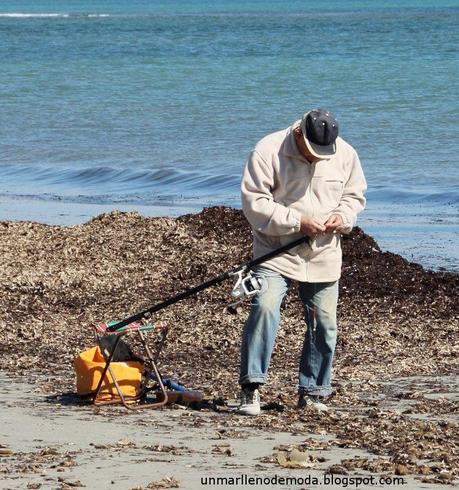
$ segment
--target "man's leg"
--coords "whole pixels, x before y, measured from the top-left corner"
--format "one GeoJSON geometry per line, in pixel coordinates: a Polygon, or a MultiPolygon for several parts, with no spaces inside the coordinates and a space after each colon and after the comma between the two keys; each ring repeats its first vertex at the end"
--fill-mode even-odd
{"type": "Polygon", "coordinates": [[[241,349],[240,384],[244,386],[250,384],[265,384],[268,370],[280,318],[280,305],[288,289],[290,281],[278,273],[264,267],[256,267],[255,272],[258,277],[262,278],[263,284],[261,291],[253,298],[250,313],[244,327],[241,349]]]}
{"type": "Polygon", "coordinates": [[[332,364],[336,344],[337,330],[336,314],[338,297],[338,281],[326,283],[300,283],[299,293],[304,305],[307,328],[301,356],[299,374],[299,390],[300,394],[324,397],[328,396],[332,393],[331,382],[332,364]]]}

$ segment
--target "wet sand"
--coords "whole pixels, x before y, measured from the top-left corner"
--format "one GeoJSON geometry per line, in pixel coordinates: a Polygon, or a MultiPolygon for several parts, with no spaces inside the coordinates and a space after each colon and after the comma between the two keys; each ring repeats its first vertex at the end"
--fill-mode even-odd
{"type": "MultiPolygon", "coordinates": [[[[238,427],[241,418],[228,410],[221,413],[192,410],[183,406],[158,410],[139,411],[131,414],[118,407],[103,408],[81,405],[69,395],[45,395],[33,386],[1,374],[0,379],[2,398],[0,405],[0,417],[3,422],[0,432],[2,489],[31,488],[54,488],[65,489],[79,487],[120,490],[146,488],[153,482],[162,482],[168,488],[198,489],[207,487],[202,483],[217,477],[229,478],[256,477],[275,482],[288,476],[307,480],[308,484],[273,484],[251,485],[250,488],[277,488],[282,489],[323,488],[325,478],[333,478],[341,484],[328,484],[325,488],[344,488],[349,478],[362,478],[360,488],[384,488],[429,489],[437,486],[416,480],[412,475],[395,475],[390,472],[382,472],[379,476],[367,471],[347,472],[341,461],[370,461],[378,459],[369,452],[360,449],[333,446],[333,435],[311,434],[297,422],[293,432],[287,432],[238,427]],[[288,469],[279,464],[277,458],[280,450],[289,453],[296,448],[300,448],[304,467],[288,469]],[[386,483],[380,484],[381,476],[386,483]]],[[[393,393],[394,386],[419,387],[426,385],[448,391],[448,397],[459,400],[459,385],[457,379],[399,379],[387,389],[386,407],[395,410],[405,410],[410,404],[397,401],[397,392],[393,393]]],[[[426,396],[437,400],[443,395],[432,389],[426,396]]],[[[235,485],[223,485],[222,488],[247,488],[245,484],[235,485]]],[[[436,419],[448,423],[449,416],[440,414],[436,419]]],[[[345,415],[345,407],[335,406],[334,410],[345,415]]],[[[418,418],[423,415],[413,412],[410,416],[418,418]]],[[[218,488],[215,484],[207,488],[218,488]]]]}

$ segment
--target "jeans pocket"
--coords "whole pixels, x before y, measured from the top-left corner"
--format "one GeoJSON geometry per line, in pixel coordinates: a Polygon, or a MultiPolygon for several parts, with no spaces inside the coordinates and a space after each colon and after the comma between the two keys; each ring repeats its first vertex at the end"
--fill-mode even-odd
{"type": "Polygon", "coordinates": [[[260,282],[261,284],[261,288],[257,295],[261,295],[265,293],[268,289],[269,285],[268,284],[268,278],[270,275],[273,276],[277,273],[265,267],[261,266],[257,266],[253,271],[255,275],[260,282]]]}

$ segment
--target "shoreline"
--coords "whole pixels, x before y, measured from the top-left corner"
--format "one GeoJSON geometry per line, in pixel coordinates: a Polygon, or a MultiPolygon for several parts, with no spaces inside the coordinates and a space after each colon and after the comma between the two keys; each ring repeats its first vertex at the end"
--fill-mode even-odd
{"type": "MultiPolygon", "coordinates": [[[[397,211],[397,206],[390,215],[385,214],[383,220],[379,209],[366,209],[359,219],[358,225],[375,238],[382,250],[400,255],[407,260],[422,265],[426,270],[459,273],[459,249],[456,245],[457,224],[435,216],[434,211],[429,209],[427,215],[411,216],[404,211],[397,211]]],[[[203,203],[165,201],[161,203],[144,205],[136,203],[80,203],[69,201],[25,198],[21,199],[8,199],[4,195],[1,199],[0,222],[22,222],[67,227],[83,225],[103,214],[114,212],[131,212],[138,213],[145,218],[167,217],[174,218],[189,214],[197,214],[210,207],[226,207],[203,203]],[[27,219],[24,213],[25,205],[27,209],[27,219]]],[[[231,209],[239,210],[239,208],[231,205],[231,209]]]]}
{"type": "MultiPolygon", "coordinates": [[[[243,418],[217,412],[219,423],[243,430],[295,434],[333,437],[333,446],[370,452],[360,461],[342,456],[339,463],[350,476],[363,470],[376,475],[402,473],[428,485],[458,480],[459,466],[455,455],[459,449],[459,391],[452,381],[458,374],[457,361],[459,350],[458,274],[427,271],[395,254],[381,251],[376,241],[358,228],[342,241],[345,254],[339,311],[339,329],[334,371],[335,396],[330,400],[330,415],[303,414],[295,408],[297,362],[304,334],[303,316],[294,287],[286,297],[281,324],[263,401],[273,408],[258,418],[243,418]]],[[[76,355],[93,344],[91,324],[122,318],[216,276],[251,257],[251,235],[241,211],[219,206],[176,218],[145,218],[135,213],[116,212],[99,216],[85,224],[67,228],[30,223],[0,222],[0,325],[5,334],[0,349],[0,369],[35,384],[43,402],[50,397],[66,412],[65,394],[75,391],[72,363],[76,355]]],[[[226,406],[237,397],[238,360],[242,326],[249,309],[245,303],[236,316],[226,313],[232,284],[225,283],[163,310],[158,318],[171,326],[160,366],[164,375],[180,381],[189,388],[203,391],[208,401],[223,400],[226,406]]],[[[121,421],[126,412],[104,407],[100,412],[121,421]]],[[[193,411],[185,410],[181,422],[194,420],[193,411]]],[[[174,410],[167,408],[157,412],[166,418],[174,410]]],[[[48,405],[38,403],[37,418],[48,405]]],[[[209,417],[208,430],[215,430],[214,418],[209,417]]],[[[74,402],[69,410],[79,412],[74,402]]],[[[84,409],[91,420],[92,409],[84,409]]]]}

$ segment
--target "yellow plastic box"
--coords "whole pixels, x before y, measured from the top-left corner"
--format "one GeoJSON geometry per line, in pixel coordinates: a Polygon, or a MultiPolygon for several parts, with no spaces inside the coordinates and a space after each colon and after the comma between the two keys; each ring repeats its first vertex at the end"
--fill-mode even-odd
{"type": "MultiPolygon", "coordinates": [[[[105,365],[105,361],[98,346],[96,346],[81,353],[74,361],[74,365],[76,373],[76,379],[77,393],[80,395],[87,395],[95,392],[105,365]]],[[[142,376],[144,372],[144,368],[143,363],[132,361],[126,362],[111,362],[110,367],[120,387],[123,396],[128,397],[135,397],[139,395],[142,376]]],[[[100,391],[99,398],[109,399],[118,397],[118,393],[110,373],[107,372],[100,391]]]]}

